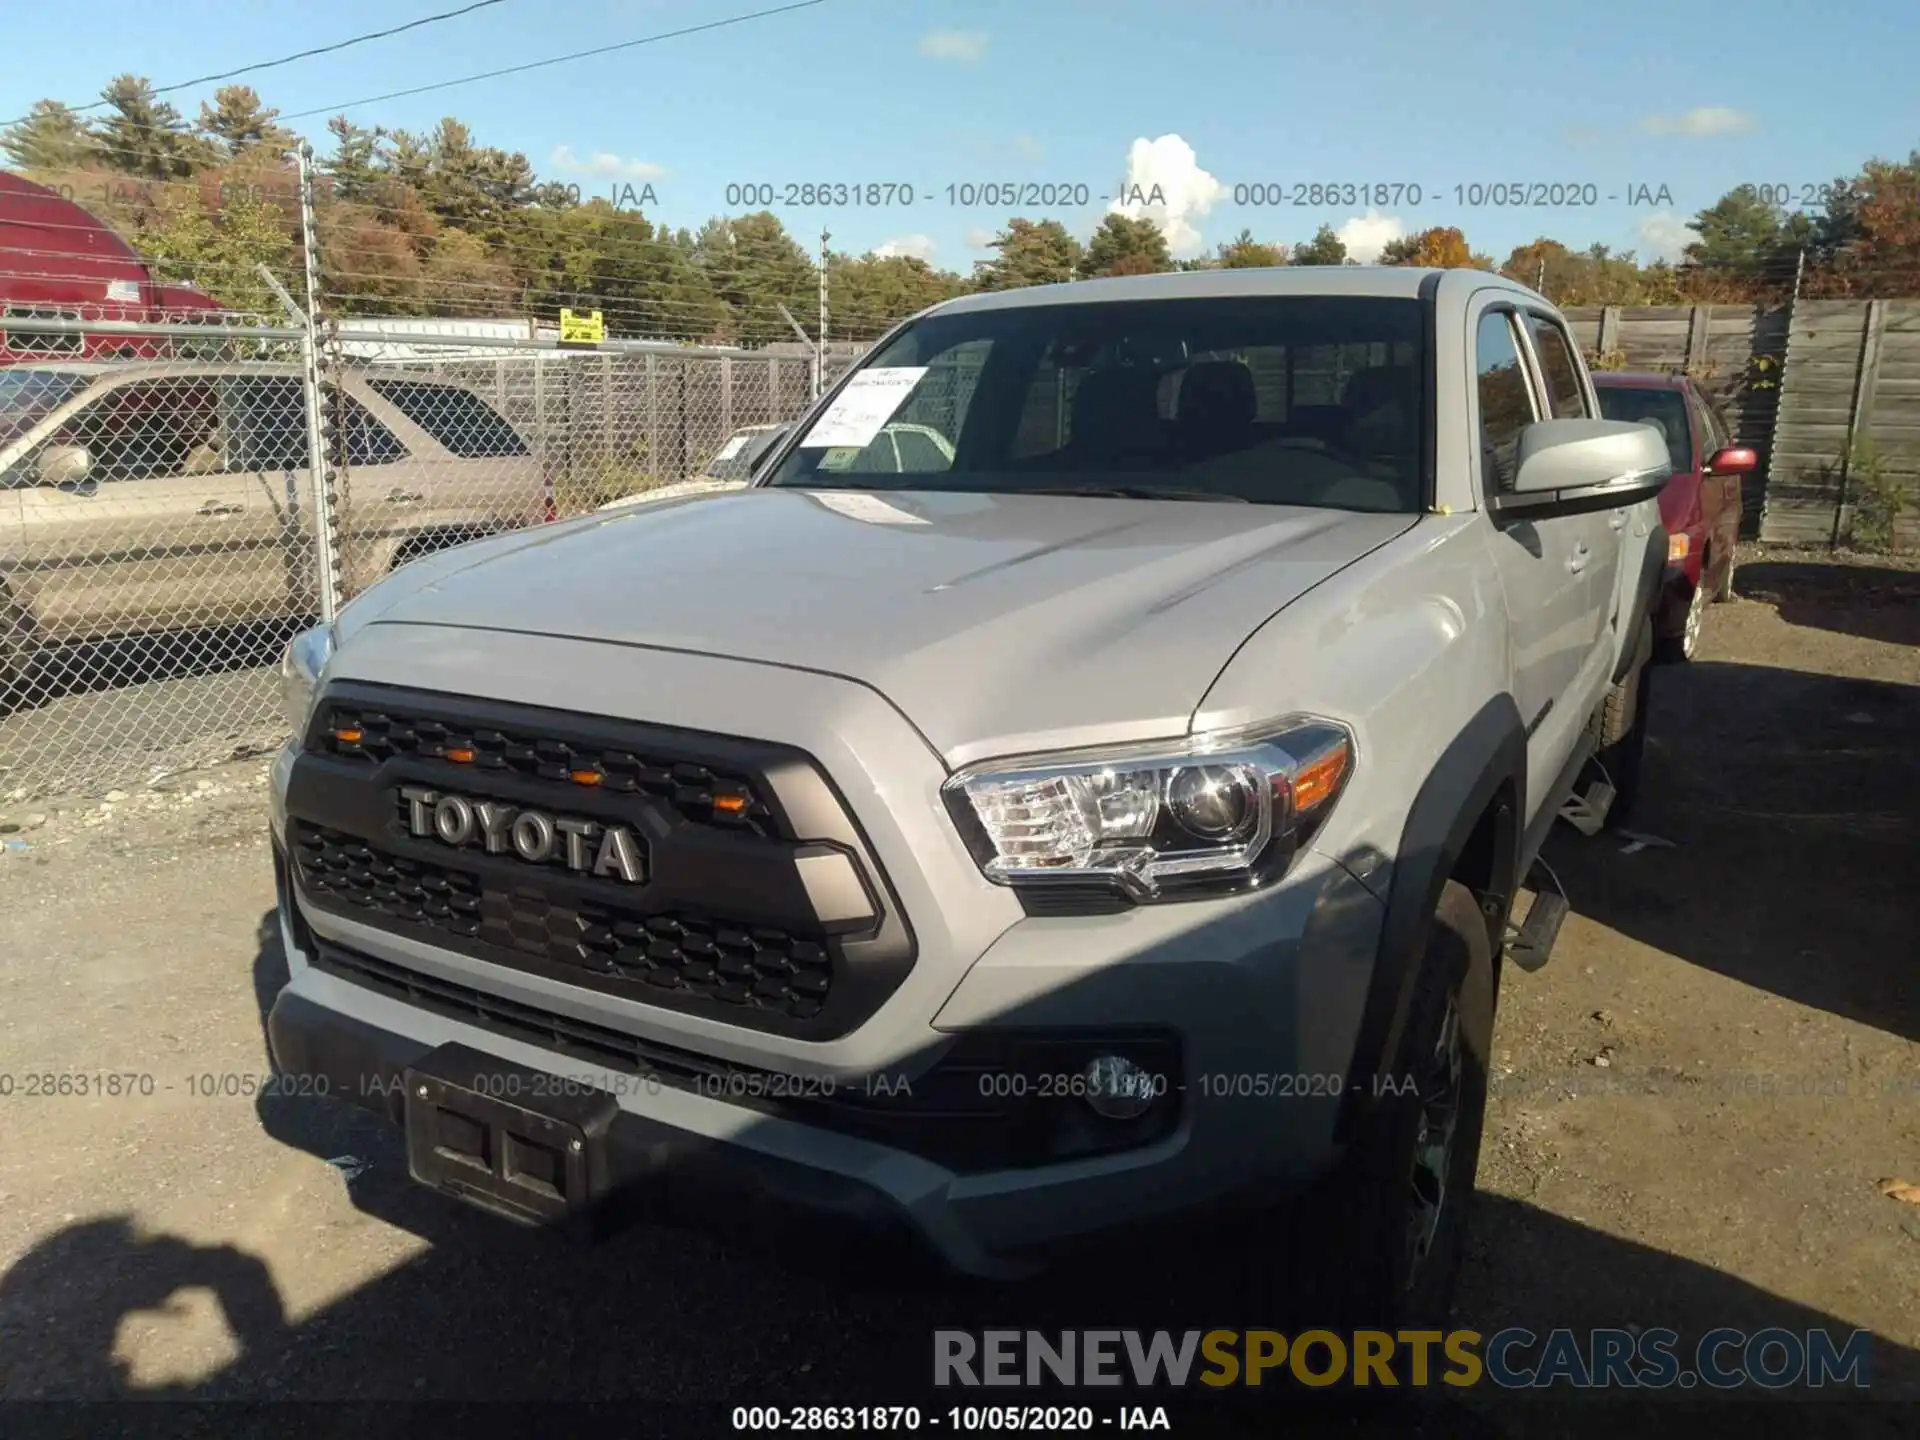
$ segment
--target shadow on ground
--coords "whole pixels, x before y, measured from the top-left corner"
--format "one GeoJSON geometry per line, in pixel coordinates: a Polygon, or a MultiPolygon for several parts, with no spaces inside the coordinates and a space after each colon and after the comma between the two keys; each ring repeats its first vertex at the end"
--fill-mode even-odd
{"type": "Polygon", "coordinates": [[[303,619],[285,619],[238,625],[206,626],[99,641],[45,647],[32,657],[24,679],[4,701],[8,713],[24,713],[60,697],[95,693],[158,681],[221,673],[276,664],[288,639],[311,622],[303,619]]]}
{"type": "Polygon", "coordinates": [[[1617,834],[1587,841],[1560,827],[1545,850],[1579,914],[1658,950],[1788,999],[1910,1039],[1920,1039],[1920,948],[1916,948],[1914,876],[1920,875],[1920,687],[1700,659],[1651,671],[1653,707],[1642,804],[1629,829],[1673,843],[1622,857],[1617,834]]]}
{"type": "Polygon", "coordinates": [[[1920,569],[1904,569],[1882,565],[1760,560],[1740,566],[1735,585],[1742,598],[1770,604],[1791,624],[1910,646],[1920,646],[1920,569]]]}
{"type": "MultiPolygon", "coordinates": [[[[1698,1399],[1683,1392],[1587,1394],[1575,1409],[1565,1389],[1544,1393],[1481,1388],[1360,1404],[1270,1384],[1262,1391],[980,1392],[934,1392],[929,1385],[934,1328],[1020,1325],[1038,1328],[1114,1324],[1113,1298],[1096,1287],[1005,1295],[939,1284],[819,1283],[766,1257],[690,1234],[641,1232],[589,1249],[488,1221],[449,1229],[429,1254],[290,1324],[261,1262],[237,1250],[137,1235],[123,1218],[78,1224],[43,1241],[0,1280],[0,1331],[38,1330],[35,1374],[0,1366],[5,1392],[15,1398],[362,1402],[367,1407],[334,1415],[358,1437],[419,1432],[423,1417],[392,1401],[628,1401],[626,1434],[706,1434],[726,1431],[731,1404],[917,1403],[930,1411],[986,1400],[1167,1404],[1179,1434],[1270,1431],[1277,1421],[1290,1433],[1477,1436],[1698,1435],[1738,1421],[1743,1433],[1908,1435],[1920,1386],[1920,1353],[1880,1341],[1871,1348],[1870,1390],[1798,1391],[1797,1402],[1698,1399]],[[200,1383],[135,1390],[115,1348],[122,1322],[193,1289],[217,1299],[240,1355],[200,1383]]],[[[1851,1332],[1834,1319],[1692,1262],[1606,1236],[1513,1200],[1479,1197],[1475,1267],[1498,1272],[1469,1290],[1491,1298],[1456,1322],[1477,1329],[1666,1325],[1681,1332],[1681,1358],[1712,1328],[1830,1330],[1842,1345],[1851,1332]]],[[[1162,1316],[1177,1327],[1262,1326],[1268,1317],[1162,1316]]],[[[218,1433],[248,1433],[244,1412],[220,1409],[218,1433]]],[[[112,1412],[90,1416],[88,1433],[113,1433],[112,1412]]],[[[256,1411],[261,1434],[286,1417],[256,1411]]]]}

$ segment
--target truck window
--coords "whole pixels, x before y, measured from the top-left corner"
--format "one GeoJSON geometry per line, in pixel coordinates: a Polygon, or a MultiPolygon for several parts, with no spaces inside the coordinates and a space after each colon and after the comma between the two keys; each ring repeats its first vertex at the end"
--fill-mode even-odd
{"type": "Polygon", "coordinates": [[[1570,343],[1559,325],[1543,316],[1529,313],[1527,323],[1542,369],[1553,418],[1591,418],[1570,343]]]}
{"type": "Polygon", "coordinates": [[[1482,461],[1483,485],[1489,494],[1512,489],[1520,431],[1536,419],[1531,394],[1508,312],[1492,311],[1482,316],[1476,332],[1475,357],[1479,411],[1479,438],[1482,461]]]}
{"type": "Polygon", "coordinates": [[[395,405],[408,420],[422,429],[450,453],[461,458],[487,458],[529,455],[529,449],[512,426],[476,393],[463,387],[394,378],[371,378],[366,382],[373,393],[395,405]]]}

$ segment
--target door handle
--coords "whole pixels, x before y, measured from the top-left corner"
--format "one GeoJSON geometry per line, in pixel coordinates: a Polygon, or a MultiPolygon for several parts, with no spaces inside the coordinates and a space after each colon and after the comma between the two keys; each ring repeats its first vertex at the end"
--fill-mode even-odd
{"type": "Polygon", "coordinates": [[[1570,573],[1577,574],[1583,572],[1587,565],[1591,552],[1588,546],[1583,542],[1575,547],[1567,562],[1567,567],[1570,573]]]}
{"type": "Polygon", "coordinates": [[[396,487],[389,490],[384,498],[387,504],[402,505],[418,503],[426,498],[424,493],[404,490],[396,487]]]}
{"type": "Polygon", "coordinates": [[[210,517],[239,515],[244,512],[244,506],[237,503],[214,500],[206,500],[199,509],[197,514],[210,517]]]}

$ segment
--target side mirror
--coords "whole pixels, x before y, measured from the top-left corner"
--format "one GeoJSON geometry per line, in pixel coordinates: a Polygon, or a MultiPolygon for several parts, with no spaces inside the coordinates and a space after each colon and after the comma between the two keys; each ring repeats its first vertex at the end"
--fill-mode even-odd
{"type": "Polygon", "coordinates": [[[1711,456],[1706,465],[1707,472],[1718,475],[1734,475],[1751,473],[1758,467],[1758,454],[1753,448],[1742,446],[1731,446],[1720,449],[1711,456]]]}
{"type": "Polygon", "coordinates": [[[765,459],[775,450],[793,428],[792,423],[786,423],[758,438],[755,443],[748,465],[750,476],[756,475],[765,459]]]}
{"type": "Polygon", "coordinates": [[[85,446],[68,444],[50,444],[41,451],[36,463],[36,477],[39,484],[91,495],[97,490],[97,483],[88,479],[94,462],[90,452],[85,446]]]}
{"type": "Polygon", "coordinates": [[[1583,514],[1629,506],[1657,497],[1672,476],[1671,460],[1665,440],[1657,430],[1636,422],[1577,419],[1554,419],[1534,423],[1522,429],[1517,446],[1514,488],[1489,497],[1488,510],[1498,519],[1534,519],[1583,514]]]}

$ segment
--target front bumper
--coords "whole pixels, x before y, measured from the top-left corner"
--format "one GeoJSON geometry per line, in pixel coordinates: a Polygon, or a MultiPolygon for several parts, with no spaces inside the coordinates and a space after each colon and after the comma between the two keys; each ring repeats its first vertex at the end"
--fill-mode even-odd
{"type": "MultiPolygon", "coordinates": [[[[1381,934],[1381,902],[1333,860],[1307,850],[1280,884],[1251,895],[1076,917],[1024,915],[1011,893],[985,883],[938,800],[945,769],[892,708],[869,691],[836,679],[702,657],[624,652],[546,637],[485,636],[489,692],[523,705],[562,692],[586,715],[620,715],[638,692],[663,722],[725,736],[742,715],[765,715],[770,685],[779,684],[780,738],[815,758],[844,796],[919,943],[911,970],[874,1013],[844,1033],[818,1038],[753,1030],[500,963],[304,900],[283,867],[279,917],[291,977],[269,1020],[276,1061],[286,1072],[326,1077],[326,1091],[393,1118],[392,1082],[412,1059],[448,1044],[615,1092],[620,1115],[611,1137],[621,1181],[636,1189],[719,1191],[916,1240],[954,1270],[1010,1278],[1058,1249],[1247,1197],[1270,1202],[1312,1181],[1335,1160],[1334,1128],[1381,934]],[[732,1067],[857,1090],[876,1076],[922,1081],[978,1042],[1025,1044],[1031,1036],[1104,1037],[1170,1035],[1177,1050],[1174,1121],[1124,1147],[958,1156],[926,1134],[887,1132],[794,1108],[743,1103],[726,1087],[606,1085],[609,1069],[732,1067]],[[328,962],[332,951],[364,958],[358,971],[328,962]],[[588,1030],[591,1052],[564,1040],[588,1030]]],[[[374,625],[334,662],[350,681],[404,673],[425,689],[464,694],[479,662],[477,647],[374,625]]],[[[285,853],[292,747],[276,761],[273,794],[275,844],[285,853]]],[[[947,1118],[914,1115],[911,1124],[944,1128],[947,1118]]]]}
{"type": "MultiPolygon", "coordinates": [[[[1023,1021],[1100,1028],[1153,1003],[1184,1044],[1177,1128],[1145,1146],[1049,1164],[965,1171],[900,1145],[786,1117],[711,1088],[607,1082],[622,1062],[545,1045],[527,1027],[501,1022],[515,1007],[493,1000],[466,1016],[418,999],[433,987],[366,983],[322,958],[335,944],[315,935],[281,866],[280,925],[291,978],[271,1009],[268,1027],[275,1065],[309,1092],[347,1101],[398,1123],[404,1070],[442,1045],[461,1044],[507,1062],[615,1091],[619,1112],[608,1138],[618,1217],[661,1214],[729,1234],[780,1235],[795,1227],[812,1243],[849,1235],[931,1258],[944,1268],[988,1279],[1017,1279],[1059,1252],[1147,1229],[1199,1210],[1281,1200],[1333,1163],[1332,1127],[1343,1074],[1312,1044],[1297,1044],[1299,1005],[1326,1004],[1349,983],[1357,1006],[1378,936],[1379,902],[1330,862],[1319,870],[1302,929],[1282,938],[1265,929],[1279,894],[1223,925],[1141,958],[1139,972],[1073,981],[1060,970],[1064,920],[1027,921],[983,956],[946,1021],[992,1028],[987,995],[1001,995],[1023,1021]],[[1317,968],[1329,987],[1271,1010],[1255,1005],[1251,975],[1276,965],[1297,976],[1317,968]],[[1176,1008],[1150,998],[1177,978],[1188,999],[1176,1008]]],[[[420,955],[392,954],[373,965],[424,981],[420,955]]]]}

